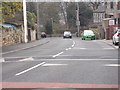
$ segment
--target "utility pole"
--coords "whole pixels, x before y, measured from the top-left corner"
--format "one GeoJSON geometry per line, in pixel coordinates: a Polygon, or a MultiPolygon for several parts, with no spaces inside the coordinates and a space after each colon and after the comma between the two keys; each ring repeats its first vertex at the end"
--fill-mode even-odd
{"type": "Polygon", "coordinates": [[[37,1],[37,26],[36,37],[37,41],[39,39],[39,35],[40,29],[40,22],[39,18],[40,20],[39,13],[39,4],[38,0],[37,1]]]}
{"type": "Polygon", "coordinates": [[[78,37],[80,36],[80,26],[79,13],[79,3],[77,1],[77,16],[76,14],[77,19],[76,23],[77,27],[78,37]]]}
{"type": "Polygon", "coordinates": [[[24,23],[24,35],[25,43],[29,42],[28,41],[28,37],[27,24],[27,19],[26,6],[26,0],[23,0],[23,11],[24,23]]]}

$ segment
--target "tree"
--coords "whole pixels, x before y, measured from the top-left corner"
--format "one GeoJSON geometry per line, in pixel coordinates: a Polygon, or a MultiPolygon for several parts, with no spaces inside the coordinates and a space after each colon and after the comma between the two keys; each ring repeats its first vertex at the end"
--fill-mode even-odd
{"type": "Polygon", "coordinates": [[[35,14],[37,17],[37,7],[36,9],[37,2],[27,2],[27,11],[28,11],[35,14]]]}
{"type": "Polygon", "coordinates": [[[69,28],[76,27],[76,3],[69,3],[69,4],[66,10],[67,14],[67,22],[69,26],[69,28]]]}
{"type": "MultiPolygon", "coordinates": [[[[40,14],[39,12],[40,17],[39,15],[40,19],[39,17],[40,21],[39,19],[41,25],[46,26],[46,24],[49,20],[49,23],[51,23],[53,28],[52,27],[53,30],[52,31],[53,33],[57,31],[59,28],[58,27],[54,27],[58,24],[59,24],[60,17],[59,16],[60,8],[59,4],[61,3],[58,2],[43,2],[45,3],[40,3],[39,6],[40,9],[39,10],[40,14]]],[[[44,31],[47,29],[44,27],[40,29],[42,30],[40,31],[44,31]]]]}
{"type": "MultiPolygon", "coordinates": [[[[91,20],[93,16],[93,12],[91,8],[87,6],[89,5],[86,5],[89,3],[79,2],[79,15],[80,25],[82,26],[86,26],[90,23],[90,19],[91,20]]],[[[69,3],[66,12],[67,10],[67,20],[69,27],[69,28],[76,27],[76,10],[77,8],[76,3],[72,3],[74,2],[70,3],[69,3]]]]}
{"type": "Polygon", "coordinates": [[[46,33],[51,35],[53,33],[52,29],[52,25],[51,21],[47,21],[46,26],[45,24],[46,33]]]}
{"type": "Polygon", "coordinates": [[[0,9],[0,10],[2,13],[2,22],[5,22],[5,20],[12,18],[16,15],[14,14],[22,10],[23,4],[22,6],[22,2],[1,2],[2,6],[0,9]]]}
{"type": "Polygon", "coordinates": [[[28,11],[27,12],[27,23],[28,27],[34,29],[34,26],[36,22],[36,18],[35,14],[28,11]]]}

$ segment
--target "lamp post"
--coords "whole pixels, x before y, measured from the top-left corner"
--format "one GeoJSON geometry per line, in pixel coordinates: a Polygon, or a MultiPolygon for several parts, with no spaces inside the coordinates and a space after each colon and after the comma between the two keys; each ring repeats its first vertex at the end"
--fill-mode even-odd
{"type": "Polygon", "coordinates": [[[23,11],[24,23],[24,35],[25,43],[29,42],[28,41],[28,37],[27,24],[27,19],[26,6],[26,0],[23,0],[23,11]]]}
{"type": "Polygon", "coordinates": [[[77,19],[76,23],[77,27],[78,37],[80,36],[80,27],[79,14],[79,5],[77,1],[77,16],[76,14],[77,19]]]}

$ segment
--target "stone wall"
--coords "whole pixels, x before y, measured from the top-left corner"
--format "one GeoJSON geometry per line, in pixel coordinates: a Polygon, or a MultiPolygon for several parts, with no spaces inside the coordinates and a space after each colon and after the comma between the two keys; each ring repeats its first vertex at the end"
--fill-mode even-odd
{"type": "MultiPolygon", "coordinates": [[[[24,43],[24,31],[21,29],[15,29],[11,28],[7,29],[2,28],[2,30],[0,30],[0,35],[2,46],[11,45],[20,43],[24,43]]],[[[35,30],[31,30],[30,28],[30,35],[28,36],[32,39],[29,41],[35,41],[36,39],[36,31],[35,30]]]]}
{"type": "Polygon", "coordinates": [[[20,43],[24,42],[24,32],[20,29],[15,29],[15,30],[12,28],[10,28],[6,29],[2,28],[2,43],[3,47],[5,45],[11,45],[20,43]]]}

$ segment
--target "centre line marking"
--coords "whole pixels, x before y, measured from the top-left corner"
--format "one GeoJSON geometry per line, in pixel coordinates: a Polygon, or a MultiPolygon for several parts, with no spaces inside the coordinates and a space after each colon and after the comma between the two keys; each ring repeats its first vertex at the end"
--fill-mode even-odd
{"type": "Polygon", "coordinates": [[[67,48],[66,50],[68,50],[67,48]]]}
{"type": "Polygon", "coordinates": [[[74,47],[74,44],[71,46],[74,47]]]}
{"type": "Polygon", "coordinates": [[[74,46],[75,45],[75,41],[73,41],[74,46]]]}
{"type": "Polygon", "coordinates": [[[62,52],[59,53],[53,56],[54,58],[64,53],[62,52]]]}
{"type": "Polygon", "coordinates": [[[23,71],[16,74],[14,75],[17,76],[27,72],[40,66],[46,63],[44,62],[41,63],[36,65],[30,68],[23,71]]]}

